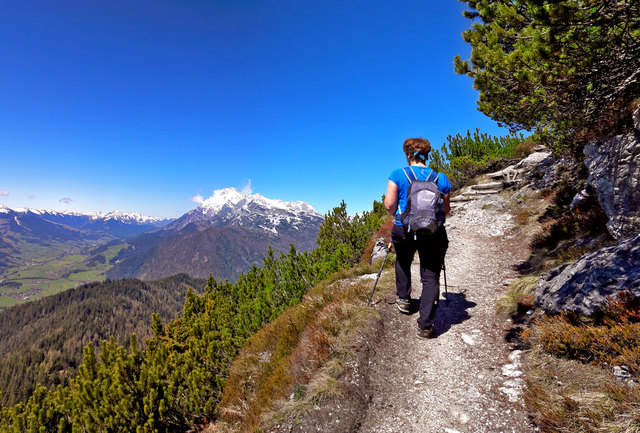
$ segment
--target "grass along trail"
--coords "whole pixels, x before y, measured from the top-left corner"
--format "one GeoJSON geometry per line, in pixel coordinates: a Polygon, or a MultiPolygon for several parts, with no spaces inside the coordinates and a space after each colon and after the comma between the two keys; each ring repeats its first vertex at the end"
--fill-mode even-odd
{"type": "MultiPolygon", "coordinates": [[[[505,291],[508,281],[517,276],[514,267],[527,256],[528,250],[514,229],[511,217],[504,208],[505,198],[496,195],[469,202],[455,209],[447,222],[450,244],[446,259],[449,303],[444,302],[444,285],[440,284],[442,295],[432,338],[426,341],[416,338],[416,314],[402,315],[391,302],[395,297],[392,288],[380,293],[375,308],[380,311],[384,325],[381,337],[375,346],[375,354],[369,358],[369,404],[359,426],[358,432],[456,433],[479,432],[529,432],[535,430],[528,420],[522,400],[523,382],[520,367],[520,352],[511,348],[505,337],[509,323],[495,314],[496,299],[505,291]]],[[[419,297],[420,289],[417,256],[412,271],[413,297],[419,297]]],[[[417,311],[417,300],[413,300],[412,311],[417,311]]]]}

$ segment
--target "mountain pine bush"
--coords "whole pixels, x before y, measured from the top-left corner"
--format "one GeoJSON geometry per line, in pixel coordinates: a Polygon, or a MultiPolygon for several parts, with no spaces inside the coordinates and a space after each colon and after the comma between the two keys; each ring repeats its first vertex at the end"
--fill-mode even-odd
{"type": "Polygon", "coordinates": [[[474,177],[487,171],[500,168],[495,164],[502,160],[513,159],[517,149],[519,155],[525,153],[527,147],[532,147],[530,144],[526,146],[522,144],[528,141],[522,134],[511,134],[501,137],[491,136],[476,129],[472,134],[469,130],[464,136],[460,134],[453,136],[449,135],[440,150],[432,150],[430,167],[437,171],[446,174],[449,179],[454,190],[463,186],[474,177]]]}

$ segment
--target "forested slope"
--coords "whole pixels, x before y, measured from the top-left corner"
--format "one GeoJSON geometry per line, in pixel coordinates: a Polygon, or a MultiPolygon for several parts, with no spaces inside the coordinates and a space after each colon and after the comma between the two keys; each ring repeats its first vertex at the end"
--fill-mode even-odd
{"type": "Polygon", "coordinates": [[[32,302],[11,308],[0,315],[0,376],[1,402],[5,405],[27,400],[35,387],[36,382],[52,388],[61,383],[66,385],[70,378],[74,377],[81,362],[83,348],[90,343],[96,344],[112,336],[120,344],[126,344],[132,332],[144,339],[150,337],[151,312],[155,312],[163,320],[170,320],[182,311],[186,292],[190,286],[198,292],[202,291],[206,281],[192,278],[184,273],[160,280],[148,282],[132,279],[92,283],[32,302]]]}

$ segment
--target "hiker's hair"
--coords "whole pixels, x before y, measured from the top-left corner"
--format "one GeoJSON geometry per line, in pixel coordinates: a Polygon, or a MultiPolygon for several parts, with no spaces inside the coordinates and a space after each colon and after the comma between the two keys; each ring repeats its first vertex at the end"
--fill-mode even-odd
{"type": "Polygon", "coordinates": [[[427,139],[420,137],[416,138],[407,138],[404,142],[403,146],[403,150],[408,159],[415,159],[414,155],[416,152],[422,155],[426,158],[431,150],[430,142],[427,139]]]}

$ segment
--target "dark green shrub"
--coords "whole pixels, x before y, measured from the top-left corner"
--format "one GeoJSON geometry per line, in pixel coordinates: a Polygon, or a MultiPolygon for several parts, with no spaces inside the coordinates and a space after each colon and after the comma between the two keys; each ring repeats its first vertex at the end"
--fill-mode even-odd
{"type": "Polygon", "coordinates": [[[458,134],[454,136],[449,135],[440,150],[432,150],[430,167],[447,175],[454,190],[463,186],[476,176],[490,171],[499,170],[505,167],[514,156],[517,148],[526,140],[522,134],[512,134],[500,137],[491,136],[476,129],[472,134],[469,130],[465,136],[458,134]]]}

